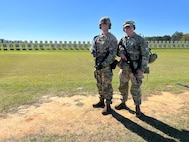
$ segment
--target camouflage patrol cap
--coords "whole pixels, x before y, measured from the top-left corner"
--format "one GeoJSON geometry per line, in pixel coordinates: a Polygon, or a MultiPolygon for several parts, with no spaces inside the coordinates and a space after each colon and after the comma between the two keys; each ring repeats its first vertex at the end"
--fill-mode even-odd
{"type": "Polygon", "coordinates": [[[123,25],[123,31],[126,27],[130,27],[135,29],[134,30],[136,29],[135,24],[135,22],[131,20],[126,21],[123,25]]]}
{"type": "Polygon", "coordinates": [[[99,23],[99,27],[101,30],[101,24],[109,24],[109,29],[111,29],[111,22],[109,17],[102,17],[101,19],[100,17],[99,23]]]}

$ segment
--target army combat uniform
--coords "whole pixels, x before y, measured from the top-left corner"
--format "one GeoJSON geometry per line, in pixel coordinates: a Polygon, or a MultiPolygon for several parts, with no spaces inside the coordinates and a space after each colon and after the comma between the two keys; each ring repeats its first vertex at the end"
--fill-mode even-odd
{"type": "MultiPolygon", "coordinates": [[[[105,107],[104,100],[108,106],[109,108],[112,101],[111,102],[113,94],[112,81],[113,73],[110,65],[115,59],[117,52],[117,40],[115,36],[109,32],[106,33],[108,34],[101,34],[95,37],[91,47],[90,50],[95,60],[95,68],[94,75],[97,82],[97,86],[100,100],[98,103],[93,105],[94,108],[101,108],[105,107]]],[[[104,23],[106,24],[107,23],[111,25],[110,19],[105,17],[101,19],[99,25],[104,23]]],[[[109,112],[106,111],[110,111],[105,108],[106,109],[104,114],[108,114],[109,112]]]]}
{"type": "MultiPolygon", "coordinates": [[[[131,81],[131,85],[130,92],[134,101],[134,103],[136,106],[136,112],[140,113],[140,109],[139,105],[141,104],[141,98],[142,92],[141,94],[141,89],[142,79],[145,77],[142,75],[140,75],[136,72],[139,70],[143,72],[145,72],[146,68],[147,68],[149,52],[146,49],[147,45],[145,39],[140,36],[134,32],[133,32],[132,36],[126,36],[121,38],[118,45],[118,55],[124,54],[127,59],[128,60],[123,60],[121,59],[118,66],[120,67],[119,78],[119,86],[118,88],[122,97],[122,102],[118,107],[117,105],[116,109],[123,109],[128,98],[128,88],[129,90],[128,83],[130,79],[131,81]]],[[[128,21],[124,26],[127,24],[129,25],[129,24],[133,26],[133,21],[128,21]]]]}

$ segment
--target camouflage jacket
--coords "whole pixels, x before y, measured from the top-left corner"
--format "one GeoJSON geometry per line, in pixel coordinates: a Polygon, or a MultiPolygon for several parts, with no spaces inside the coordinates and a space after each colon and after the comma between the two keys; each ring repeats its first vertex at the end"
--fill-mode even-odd
{"type": "Polygon", "coordinates": [[[127,58],[127,61],[120,61],[120,65],[119,63],[120,68],[123,68],[128,67],[129,63],[130,65],[131,63],[135,70],[139,69],[143,71],[145,71],[146,67],[147,67],[149,55],[149,51],[147,49],[147,44],[145,40],[145,39],[138,35],[139,34],[134,33],[133,36],[130,37],[126,36],[122,38],[121,39],[118,44],[118,56],[120,56],[120,54],[124,54],[127,58]]]}
{"type": "Polygon", "coordinates": [[[102,66],[105,67],[109,66],[115,59],[117,52],[117,40],[115,36],[109,32],[105,35],[102,34],[94,37],[94,40],[92,44],[90,49],[91,53],[95,59],[96,64],[101,63],[102,66]]]}

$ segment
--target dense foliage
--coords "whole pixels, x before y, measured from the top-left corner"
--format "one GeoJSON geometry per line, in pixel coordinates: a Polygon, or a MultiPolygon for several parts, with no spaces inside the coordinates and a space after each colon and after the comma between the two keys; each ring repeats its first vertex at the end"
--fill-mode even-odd
{"type": "Polygon", "coordinates": [[[169,35],[159,36],[145,37],[147,41],[189,41],[189,33],[184,34],[181,32],[177,32],[177,31],[172,35],[171,36],[169,35]]]}

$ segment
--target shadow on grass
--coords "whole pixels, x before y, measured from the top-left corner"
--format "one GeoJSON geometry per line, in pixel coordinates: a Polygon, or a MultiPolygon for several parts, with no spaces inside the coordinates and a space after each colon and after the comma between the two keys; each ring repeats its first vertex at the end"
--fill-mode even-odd
{"type": "Polygon", "coordinates": [[[180,142],[189,142],[189,131],[183,130],[181,130],[181,131],[174,128],[156,119],[151,117],[144,114],[139,118],[139,119],[145,122],[155,128],[172,137],[176,138],[180,140],[180,142]]]}
{"type": "Polygon", "coordinates": [[[116,111],[112,110],[112,116],[124,125],[126,128],[135,133],[147,141],[158,142],[175,142],[175,140],[173,139],[166,138],[156,133],[146,129],[142,127],[136,123],[132,121],[117,113],[116,111]]]}

